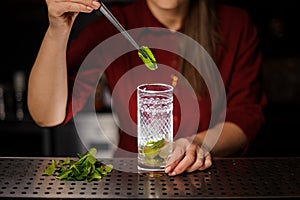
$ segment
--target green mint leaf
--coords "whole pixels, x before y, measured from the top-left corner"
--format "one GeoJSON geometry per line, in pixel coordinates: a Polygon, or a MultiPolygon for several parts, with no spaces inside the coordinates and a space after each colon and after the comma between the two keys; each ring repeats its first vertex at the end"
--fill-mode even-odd
{"type": "Polygon", "coordinates": [[[90,150],[89,148],[88,154],[92,156],[96,156],[97,152],[96,148],[91,148],[90,150]]]}
{"type": "Polygon", "coordinates": [[[69,176],[70,173],[71,175],[72,171],[73,170],[68,169],[67,170],[63,170],[57,177],[57,179],[64,180],[62,179],[67,179],[69,176]]]}
{"type": "Polygon", "coordinates": [[[113,169],[113,165],[109,164],[104,167],[106,172],[110,173],[113,169]]]}
{"type": "Polygon", "coordinates": [[[63,161],[59,161],[59,163],[58,164],[62,166],[67,165],[73,164],[72,163],[70,159],[71,158],[67,158],[63,161]]]}
{"type": "Polygon", "coordinates": [[[56,163],[54,159],[51,164],[51,165],[46,168],[45,173],[46,174],[50,175],[54,175],[55,171],[59,174],[55,177],[60,180],[79,181],[84,181],[84,180],[89,182],[95,180],[99,180],[103,177],[106,176],[112,171],[113,167],[112,165],[104,165],[98,160],[93,156],[95,156],[97,152],[95,148],[92,148],[84,154],[83,155],[77,154],[78,160],[71,160],[70,158],[66,158],[66,160],[58,162],[58,166],[56,166],[56,163]]]}
{"type": "Polygon", "coordinates": [[[54,160],[52,160],[51,165],[48,166],[45,170],[44,174],[49,176],[54,174],[56,171],[56,161],[54,160]]]}
{"type": "Polygon", "coordinates": [[[150,49],[146,46],[141,46],[138,52],[139,57],[140,57],[146,66],[151,70],[155,70],[157,69],[157,65],[156,60],[153,54],[150,49]]]}

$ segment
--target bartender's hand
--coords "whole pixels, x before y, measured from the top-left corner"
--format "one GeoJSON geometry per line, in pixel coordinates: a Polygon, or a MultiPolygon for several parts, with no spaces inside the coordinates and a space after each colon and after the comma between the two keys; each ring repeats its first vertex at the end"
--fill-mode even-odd
{"type": "Polygon", "coordinates": [[[195,142],[192,139],[188,138],[182,138],[175,141],[172,155],[167,164],[166,163],[165,171],[168,175],[173,176],[180,174],[184,172],[192,172],[198,170],[204,170],[208,168],[212,165],[212,158],[210,153],[205,151],[195,142]]]}
{"type": "Polygon", "coordinates": [[[48,14],[50,26],[56,29],[68,28],[70,29],[76,17],[80,12],[89,13],[93,11],[94,9],[98,9],[100,7],[100,3],[96,0],[46,0],[46,1],[48,8],[48,14]]]}

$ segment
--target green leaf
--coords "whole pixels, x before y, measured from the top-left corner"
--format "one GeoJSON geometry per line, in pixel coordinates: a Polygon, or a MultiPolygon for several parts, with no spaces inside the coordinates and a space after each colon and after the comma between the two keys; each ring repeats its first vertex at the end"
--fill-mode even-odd
{"type": "Polygon", "coordinates": [[[84,154],[83,155],[77,154],[78,160],[71,160],[70,158],[66,158],[66,160],[58,162],[58,166],[56,166],[56,164],[55,160],[52,160],[52,164],[46,168],[45,173],[45,174],[52,175],[56,172],[59,174],[55,177],[60,180],[80,181],[84,181],[84,180],[89,182],[95,180],[99,180],[103,177],[105,176],[112,171],[113,167],[112,165],[104,165],[98,160],[93,156],[95,156],[97,152],[95,148],[92,148],[84,154]]]}
{"type": "Polygon", "coordinates": [[[65,161],[59,161],[59,165],[64,166],[64,165],[68,165],[72,164],[70,158],[66,158],[65,161]]]}
{"type": "Polygon", "coordinates": [[[109,164],[105,166],[105,171],[109,173],[113,170],[113,165],[111,164],[109,164]]]}
{"type": "Polygon", "coordinates": [[[91,148],[90,150],[89,148],[88,154],[92,156],[96,156],[97,152],[96,148],[91,148]]]}
{"type": "Polygon", "coordinates": [[[51,165],[48,166],[45,171],[44,174],[49,176],[54,174],[56,171],[56,161],[54,160],[52,160],[51,165]]]}
{"type": "Polygon", "coordinates": [[[96,158],[91,155],[88,155],[87,159],[86,157],[86,162],[88,162],[92,164],[95,164],[97,160],[96,158]]]}
{"type": "Polygon", "coordinates": [[[141,46],[138,52],[139,57],[141,58],[144,63],[150,70],[154,70],[157,69],[157,65],[156,60],[150,49],[146,46],[141,46]]]}
{"type": "Polygon", "coordinates": [[[69,175],[70,174],[72,173],[72,170],[68,169],[67,170],[63,170],[57,177],[57,179],[63,180],[61,179],[66,179],[69,175]]]}

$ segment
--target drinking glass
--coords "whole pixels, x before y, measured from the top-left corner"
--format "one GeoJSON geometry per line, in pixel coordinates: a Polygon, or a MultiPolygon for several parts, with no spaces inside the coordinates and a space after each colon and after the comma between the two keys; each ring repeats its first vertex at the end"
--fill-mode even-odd
{"type": "Polygon", "coordinates": [[[169,85],[160,83],[154,83],[152,84],[142,84],[137,87],[138,115],[137,121],[138,129],[138,169],[139,173],[162,173],[169,157],[171,156],[173,139],[173,87],[169,85]]]}

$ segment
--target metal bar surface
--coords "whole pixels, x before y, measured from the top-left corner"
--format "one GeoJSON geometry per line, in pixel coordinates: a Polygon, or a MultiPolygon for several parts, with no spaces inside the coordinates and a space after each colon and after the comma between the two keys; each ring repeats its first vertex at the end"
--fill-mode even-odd
{"type": "Polygon", "coordinates": [[[137,173],[136,166],[136,159],[99,159],[105,164],[114,164],[114,169],[110,174],[99,181],[88,182],[82,181],[64,181],[58,180],[53,176],[47,176],[43,175],[45,168],[50,164],[52,159],[61,160],[65,158],[0,158],[0,199],[17,198],[28,199],[32,198],[37,199],[122,199],[126,198],[133,199],[145,199],[149,198],[166,199],[266,199],[289,198],[300,199],[300,169],[299,171],[300,158],[215,158],[213,165],[210,169],[200,172],[187,173],[172,177],[165,175],[156,178],[144,176],[137,173]]]}

